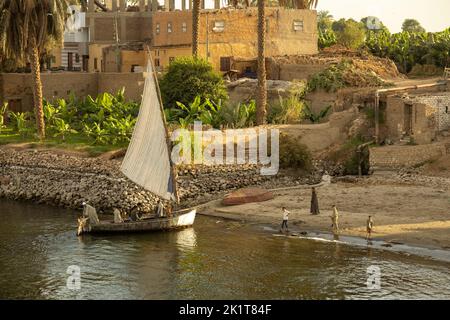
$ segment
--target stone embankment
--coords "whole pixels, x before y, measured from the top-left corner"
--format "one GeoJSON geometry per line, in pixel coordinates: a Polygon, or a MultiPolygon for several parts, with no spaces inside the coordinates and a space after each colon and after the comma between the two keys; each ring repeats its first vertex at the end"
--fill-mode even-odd
{"type": "MultiPolygon", "coordinates": [[[[44,204],[69,208],[79,209],[84,201],[96,207],[100,212],[109,213],[115,208],[125,211],[135,208],[141,212],[149,212],[153,209],[157,199],[153,194],[136,185],[125,177],[120,171],[120,159],[90,158],[64,154],[60,154],[50,151],[0,149],[0,197],[16,200],[26,200],[44,204]]],[[[212,167],[200,166],[180,168],[178,179],[181,200],[184,206],[188,206],[211,200],[232,190],[251,185],[260,185],[266,187],[290,186],[298,184],[313,184],[320,181],[320,176],[296,178],[280,174],[274,177],[260,175],[259,170],[256,166],[248,165],[238,166],[218,166],[212,167]]]]}

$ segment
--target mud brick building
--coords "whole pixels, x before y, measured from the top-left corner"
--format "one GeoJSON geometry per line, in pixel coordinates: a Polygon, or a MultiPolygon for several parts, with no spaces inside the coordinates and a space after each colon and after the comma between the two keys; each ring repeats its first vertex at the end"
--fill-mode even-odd
{"type": "Polygon", "coordinates": [[[450,92],[448,92],[448,86],[443,85],[440,91],[424,93],[412,93],[414,92],[392,95],[387,97],[384,114],[384,124],[386,137],[394,142],[403,139],[407,139],[411,142],[419,144],[427,144],[433,142],[441,135],[448,136],[450,129],[450,92]]]}

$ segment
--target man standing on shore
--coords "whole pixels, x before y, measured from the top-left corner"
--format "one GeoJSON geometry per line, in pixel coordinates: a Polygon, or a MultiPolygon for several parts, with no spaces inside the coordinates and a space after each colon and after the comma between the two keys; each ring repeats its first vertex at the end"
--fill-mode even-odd
{"type": "Polygon", "coordinates": [[[370,241],[371,239],[371,234],[373,230],[373,221],[371,216],[369,216],[366,223],[367,236],[367,240],[370,241]]]}
{"type": "Polygon", "coordinates": [[[336,236],[339,232],[339,213],[335,205],[332,206],[333,212],[331,216],[330,215],[332,222],[332,226],[333,232],[336,236]]]}
{"type": "Polygon", "coordinates": [[[285,208],[287,207],[282,207],[283,219],[281,226],[280,232],[283,232],[284,228],[286,228],[286,231],[289,232],[288,225],[288,221],[290,212],[285,208]]]}
{"type": "Polygon", "coordinates": [[[312,190],[311,202],[310,213],[313,215],[317,215],[320,213],[318,200],[317,193],[315,187],[313,187],[312,190]]]}

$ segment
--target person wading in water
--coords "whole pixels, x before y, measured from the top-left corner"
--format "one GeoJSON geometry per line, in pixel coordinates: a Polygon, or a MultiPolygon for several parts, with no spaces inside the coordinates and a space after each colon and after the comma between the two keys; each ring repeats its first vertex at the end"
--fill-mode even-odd
{"type": "Polygon", "coordinates": [[[332,221],[332,227],[331,225],[334,234],[337,235],[339,234],[339,213],[335,205],[332,206],[333,211],[332,215],[330,217],[332,221]]]}
{"type": "Polygon", "coordinates": [[[366,238],[369,242],[371,239],[371,234],[373,230],[373,221],[371,216],[369,216],[366,223],[367,236],[366,238]]]}
{"type": "Polygon", "coordinates": [[[283,232],[284,228],[286,228],[286,231],[289,232],[288,225],[288,221],[290,212],[284,207],[282,207],[283,219],[281,226],[280,232],[283,232]]]}
{"type": "Polygon", "coordinates": [[[312,190],[311,202],[310,213],[314,215],[318,215],[320,213],[318,200],[317,193],[315,187],[313,187],[312,190]]]}

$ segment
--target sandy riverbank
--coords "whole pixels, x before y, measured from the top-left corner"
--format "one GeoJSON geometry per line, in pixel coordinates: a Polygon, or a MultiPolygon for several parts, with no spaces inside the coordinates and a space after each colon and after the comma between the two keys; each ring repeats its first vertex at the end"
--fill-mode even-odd
{"type": "Polygon", "coordinates": [[[354,182],[338,182],[318,189],[321,214],[316,216],[309,214],[310,198],[310,189],[299,189],[279,191],[274,192],[276,198],[265,202],[226,207],[221,205],[220,201],[213,201],[201,207],[201,213],[213,216],[256,222],[270,223],[277,227],[281,222],[281,207],[286,206],[291,212],[290,223],[293,229],[304,231],[310,231],[331,232],[330,224],[331,204],[336,204],[340,214],[341,235],[365,237],[365,225],[368,215],[372,215],[375,222],[373,239],[382,240],[389,242],[439,248],[450,249],[450,180],[442,178],[418,176],[406,178],[392,177],[388,178],[374,177],[358,179],[354,182]]]}

